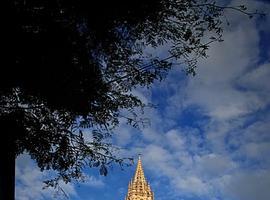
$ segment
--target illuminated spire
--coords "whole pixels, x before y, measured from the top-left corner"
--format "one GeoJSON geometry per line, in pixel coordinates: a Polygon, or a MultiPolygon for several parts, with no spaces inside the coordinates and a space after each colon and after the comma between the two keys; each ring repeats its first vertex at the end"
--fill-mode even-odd
{"type": "Polygon", "coordinates": [[[135,174],[132,180],[129,184],[128,189],[128,196],[127,194],[126,200],[154,200],[153,193],[151,190],[150,186],[146,180],[142,166],[142,164],[140,156],[139,157],[136,169],[135,174]]]}
{"type": "Polygon", "coordinates": [[[146,181],[143,170],[142,165],[141,159],[140,156],[139,157],[136,170],[133,180],[133,182],[139,182],[146,183],[146,181]]]}

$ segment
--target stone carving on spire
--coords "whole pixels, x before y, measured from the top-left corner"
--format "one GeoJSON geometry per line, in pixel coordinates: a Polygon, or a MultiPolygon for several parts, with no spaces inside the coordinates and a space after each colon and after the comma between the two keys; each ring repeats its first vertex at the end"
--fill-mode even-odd
{"type": "Polygon", "coordinates": [[[133,178],[130,182],[128,188],[128,193],[125,199],[126,200],[154,200],[154,196],[153,192],[152,192],[149,184],[146,179],[144,175],[144,172],[142,166],[142,162],[140,156],[139,157],[136,169],[135,174],[133,178]]]}

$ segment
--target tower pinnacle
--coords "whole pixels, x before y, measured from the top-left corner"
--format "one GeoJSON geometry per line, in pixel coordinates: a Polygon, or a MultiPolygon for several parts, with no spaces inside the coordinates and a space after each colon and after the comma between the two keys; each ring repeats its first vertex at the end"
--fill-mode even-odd
{"type": "Polygon", "coordinates": [[[139,157],[135,173],[133,180],[133,182],[141,182],[146,183],[146,181],[143,170],[142,165],[141,159],[140,156],[139,157]]]}
{"type": "Polygon", "coordinates": [[[126,198],[126,200],[154,200],[153,193],[151,190],[150,186],[146,180],[142,166],[142,163],[140,155],[139,157],[136,169],[135,174],[133,178],[129,184],[128,189],[128,194],[126,198]]]}

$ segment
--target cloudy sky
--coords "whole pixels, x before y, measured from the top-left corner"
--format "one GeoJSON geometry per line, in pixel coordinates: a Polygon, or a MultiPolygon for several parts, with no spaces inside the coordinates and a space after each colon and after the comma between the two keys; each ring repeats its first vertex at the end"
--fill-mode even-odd
{"type": "MultiPolygon", "coordinates": [[[[179,66],[175,68],[162,83],[157,82],[150,90],[139,90],[134,92],[146,102],[157,104],[157,109],[148,109],[145,115],[151,119],[151,126],[140,131],[129,127],[125,125],[121,125],[113,139],[115,144],[123,147],[122,154],[133,156],[141,153],[146,176],[155,194],[155,200],[270,200],[270,80],[270,16],[259,20],[250,20],[243,15],[227,13],[232,26],[226,27],[224,34],[224,42],[213,45],[209,52],[209,58],[199,62],[198,73],[195,77],[186,77],[179,66]]],[[[114,199],[123,200],[126,194],[128,182],[133,176],[135,165],[122,170],[117,167],[111,168],[107,177],[99,177],[97,171],[93,170],[86,171],[88,182],[78,184],[74,183],[66,185],[61,184],[71,200],[110,200],[114,199]]],[[[52,199],[56,194],[52,189],[42,190],[42,180],[48,177],[48,173],[41,173],[27,155],[22,155],[17,159],[16,172],[16,200],[43,200],[52,199]]],[[[257,1],[253,0],[246,1],[251,8],[263,9],[270,14],[270,2],[266,0],[257,1]]],[[[54,199],[62,199],[59,195],[54,199]]]]}

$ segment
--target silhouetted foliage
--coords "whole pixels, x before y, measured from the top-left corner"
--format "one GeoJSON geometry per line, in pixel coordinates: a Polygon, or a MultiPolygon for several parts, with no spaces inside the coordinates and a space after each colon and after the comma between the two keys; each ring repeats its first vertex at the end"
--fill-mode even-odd
{"type": "MultiPolygon", "coordinates": [[[[175,60],[182,62],[186,73],[194,75],[198,58],[207,56],[207,50],[211,42],[222,41],[222,20],[226,7],[219,6],[212,0],[145,0],[129,1],[125,0],[105,1],[61,0],[11,0],[8,11],[11,16],[11,38],[13,62],[7,63],[0,79],[1,83],[0,115],[2,119],[9,118],[10,124],[17,124],[19,128],[12,138],[15,145],[14,152],[16,156],[24,152],[28,152],[42,170],[52,169],[57,171],[59,176],[46,183],[50,186],[56,186],[59,179],[67,182],[81,177],[83,168],[87,166],[100,168],[100,173],[106,176],[107,170],[106,166],[113,162],[123,164],[123,159],[115,156],[112,146],[103,140],[111,133],[112,128],[118,125],[120,118],[125,118],[130,125],[138,126],[139,120],[134,109],[145,106],[131,91],[138,86],[150,86],[154,81],[163,79],[175,60]],[[146,47],[157,48],[165,44],[169,45],[167,58],[162,58],[144,52],[146,47]],[[89,134],[91,139],[85,140],[85,131],[89,134]]],[[[244,6],[229,8],[252,16],[244,6]]]]}

